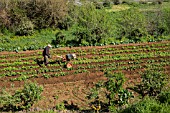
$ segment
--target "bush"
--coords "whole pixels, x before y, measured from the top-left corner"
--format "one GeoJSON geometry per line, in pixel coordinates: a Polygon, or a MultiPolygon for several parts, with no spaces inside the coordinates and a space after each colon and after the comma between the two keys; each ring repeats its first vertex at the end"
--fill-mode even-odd
{"type": "Polygon", "coordinates": [[[168,103],[170,106],[170,91],[165,91],[161,92],[158,96],[158,100],[162,103],[168,103]]]}
{"type": "Polygon", "coordinates": [[[32,35],[34,32],[34,26],[32,22],[28,20],[22,20],[18,26],[16,28],[16,32],[15,30],[17,36],[18,35],[22,35],[20,36],[27,35],[32,35]]]}
{"type": "MultiPolygon", "coordinates": [[[[60,24],[64,22],[66,17],[68,13],[67,0],[26,0],[13,0],[6,2],[7,1],[1,2],[0,1],[0,5],[2,2],[3,7],[5,10],[6,11],[0,9],[0,14],[4,14],[0,16],[0,22],[1,22],[1,16],[4,24],[4,25],[10,29],[15,30],[19,25],[20,27],[17,32],[18,34],[22,34],[23,31],[26,32],[25,29],[30,28],[31,24],[34,24],[36,29],[39,29],[53,27],[53,28],[60,27],[60,24]],[[21,33],[18,31],[21,30],[21,33]],[[24,20],[26,17],[26,21],[24,20]]],[[[1,23],[0,25],[1,28],[1,23]]]]}
{"type": "Polygon", "coordinates": [[[164,25],[166,29],[165,28],[164,34],[167,35],[168,34],[169,36],[170,32],[170,8],[163,8],[162,14],[163,20],[162,18],[163,21],[163,25],[164,23],[163,27],[164,25]]]}
{"type": "Polygon", "coordinates": [[[100,41],[98,40],[104,39],[104,40],[108,38],[109,37],[113,37],[115,29],[114,28],[114,22],[112,17],[110,13],[105,11],[103,8],[99,10],[92,4],[87,3],[80,7],[75,6],[70,12],[69,14],[72,21],[72,22],[69,23],[73,23],[75,24],[71,27],[70,28],[68,32],[70,32],[74,38],[73,40],[77,40],[75,41],[79,44],[77,45],[81,44],[82,41],[81,40],[88,42],[89,42],[89,45],[95,45],[100,41]],[[92,17],[94,18],[91,18],[92,17]]]}
{"type": "Polygon", "coordinates": [[[103,3],[103,6],[106,7],[110,7],[111,5],[110,1],[109,0],[105,0],[103,3]]]}
{"type": "Polygon", "coordinates": [[[19,110],[26,109],[30,108],[35,102],[36,101],[37,101],[41,98],[41,94],[43,90],[42,86],[39,86],[35,83],[29,82],[25,84],[23,89],[22,90],[18,90],[12,95],[5,91],[2,92],[0,96],[0,106],[2,111],[11,111],[9,110],[15,111],[19,110]]]}
{"type": "Polygon", "coordinates": [[[170,109],[170,106],[165,104],[160,104],[159,102],[152,98],[146,97],[145,99],[133,105],[132,105],[129,107],[123,110],[119,111],[119,113],[168,113],[170,109]]]}
{"type": "Polygon", "coordinates": [[[34,22],[35,27],[38,29],[53,27],[55,27],[53,28],[59,27],[60,23],[62,23],[64,21],[67,14],[68,9],[67,4],[67,0],[56,0],[58,1],[54,0],[30,0],[29,2],[22,6],[23,8],[26,12],[28,18],[33,22],[34,22]]]}
{"type": "MultiPolygon", "coordinates": [[[[1,31],[1,30],[7,29],[10,26],[10,23],[9,23],[9,17],[8,17],[8,14],[7,11],[5,10],[5,8],[3,9],[0,8],[0,32],[2,32],[3,33],[3,31],[1,31]]],[[[1,3],[0,4],[1,5],[1,3]]],[[[1,7],[1,6],[0,7],[1,7]]]]}
{"type": "Polygon", "coordinates": [[[142,81],[140,85],[141,89],[140,87],[143,96],[147,95],[152,96],[156,96],[160,93],[161,93],[162,90],[165,85],[167,80],[166,76],[167,75],[159,71],[151,70],[147,69],[149,70],[147,70],[144,72],[143,72],[141,76],[142,80],[142,81]]]}
{"type": "Polygon", "coordinates": [[[126,10],[121,12],[117,20],[118,25],[117,27],[118,29],[116,33],[117,33],[117,38],[120,39],[123,37],[127,38],[136,42],[140,41],[142,37],[147,36],[146,22],[146,18],[145,17],[140,11],[135,8],[130,8],[132,9],[126,10]]]}
{"type": "Polygon", "coordinates": [[[113,0],[114,4],[116,5],[121,4],[121,0],[113,0]]]}
{"type": "Polygon", "coordinates": [[[123,88],[123,85],[125,81],[124,74],[120,73],[116,73],[112,74],[111,72],[105,72],[105,76],[107,77],[107,81],[103,82],[98,82],[93,89],[92,89],[90,94],[88,95],[89,99],[93,98],[94,99],[94,103],[93,101],[92,104],[97,103],[98,105],[96,106],[100,106],[102,111],[103,108],[104,109],[107,111],[115,112],[123,106],[127,104],[128,104],[130,98],[134,97],[133,96],[132,92],[130,92],[126,89],[123,88]],[[106,103],[102,103],[102,100],[100,100],[100,97],[103,92],[104,92],[106,100],[108,100],[108,102],[106,103]],[[100,103],[104,104],[101,107],[100,103]],[[104,106],[105,106],[104,108],[103,107],[104,106]],[[107,108],[105,107],[107,106],[107,108]]]}

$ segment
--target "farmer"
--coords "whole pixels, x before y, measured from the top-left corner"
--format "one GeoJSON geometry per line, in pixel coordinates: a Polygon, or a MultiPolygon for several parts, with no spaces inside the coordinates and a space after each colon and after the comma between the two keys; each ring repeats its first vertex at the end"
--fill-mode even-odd
{"type": "Polygon", "coordinates": [[[49,44],[44,48],[43,52],[44,62],[44,63],[47,67],[48,63],[48,58],[51,58],[50,53],[50,51],[49,51],[52,46],[49,44]]]}
{"type": "Polygon", "coordinates": [[[63,57],[61,57],[64,62],[69,61],[73,60],[71,59],[76,59],[76,54],[72,53],[73,54],[67,54],[63,57]]]}
{"type": "Polygon", "coordinates": [[[68,68],[72,68],[72,64],[71,61],[72,59],[76,59],[76,54],[72,53],[74,54],[66,54],[65,57],[62,58],[63,62],[67,62],[66,63],[65,67],[68,68]]]}
{"type": "Polygon", "coordinates": [[[76,59],[76,54],[72,53],[74,54],[66,54],[66,60],[69,61],[72,59],[76,59]]]}

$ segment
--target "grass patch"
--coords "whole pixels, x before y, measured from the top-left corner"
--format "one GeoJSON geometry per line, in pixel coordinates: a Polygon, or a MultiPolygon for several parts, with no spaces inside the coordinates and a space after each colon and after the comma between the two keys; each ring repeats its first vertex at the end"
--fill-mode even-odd
{"type": "Polygon", "coordinates": [[[120,5],[113,5],[111,9],[106,9],[106,11],[111,12],[116,12],[126,10],[130,8],[130,6],[122,4],[120,5]]]}

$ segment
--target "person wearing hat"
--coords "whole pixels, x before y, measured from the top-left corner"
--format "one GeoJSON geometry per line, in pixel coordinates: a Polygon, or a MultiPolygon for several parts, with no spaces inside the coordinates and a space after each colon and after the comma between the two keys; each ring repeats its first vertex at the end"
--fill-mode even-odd
{"type": "Polygon", "coordinates": [[[53,47],[49,44],[44,48],[43,52],[44,62],[44,64],[47,66],[49,62],[48,63],[48,58],[50,58],[50,48],[51,48],[53,47]]]}
{"type": "Polygon", "coordinates": [[[73,59],[76,59],[77,58],[75,53],[71,53],[73,54],[67,54],[64,56],[59,56],[57,55],[58,58],[62,58],[62,60],[63,62],[70,61],[73,59]]]}
{"type": "Polygon", "coordinates": [[[67,67],[65,68],[71,68],[72,67],[72,63],[70,62],[72,59],[76,59],[76,57],[77,59],[76,54],[72,53],[74,54],[66,54],[65,57],[64,56],[62,60],[65,62],[67,62],[65,66],[67,67]]]}
{"type": "Polygon", "coordinates": [[[69,61],[72,59],[76,59],[76,54],[72,53],[74,54],[66,54],[66,60],[69,61]]]}

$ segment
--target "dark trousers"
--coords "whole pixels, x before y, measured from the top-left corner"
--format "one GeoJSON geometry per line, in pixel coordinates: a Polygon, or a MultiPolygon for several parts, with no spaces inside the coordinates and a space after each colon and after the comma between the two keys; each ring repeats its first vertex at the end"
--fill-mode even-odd
{"type": "Polygon", "coordinates": [[[46,54],[44,57],[44,64],[47,65],[48,65],[48,56],[46,54]]]}

